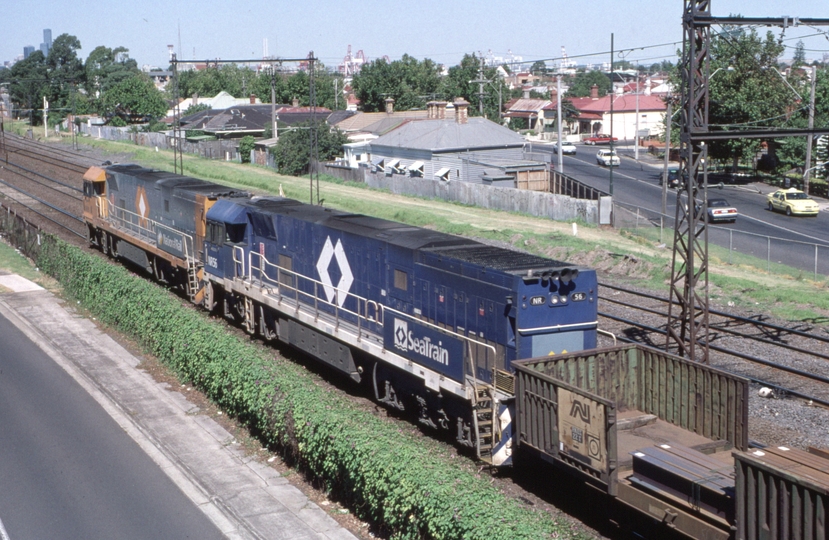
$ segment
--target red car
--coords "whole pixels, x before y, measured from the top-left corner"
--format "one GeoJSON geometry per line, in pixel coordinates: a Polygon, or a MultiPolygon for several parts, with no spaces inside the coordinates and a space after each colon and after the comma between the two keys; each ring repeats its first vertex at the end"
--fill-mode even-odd
{"type": "MultiPolygon", "coordinates": [[[[612,138],[608,135],[599,133],[593,136],[589,137],[584,140],[585,143],[590,145],[603,144],[609,144],[612,138]]],[[[613,141],[617,141],[619,139],[613,136],[612,139],[613,141]]]]}

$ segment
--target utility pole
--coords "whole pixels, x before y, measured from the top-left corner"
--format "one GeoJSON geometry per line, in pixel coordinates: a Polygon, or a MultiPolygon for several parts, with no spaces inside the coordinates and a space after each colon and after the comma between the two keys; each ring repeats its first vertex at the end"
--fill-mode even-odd
{"type": "Polygon", "coordinates": [[[635,138],[635,146],[634,150],[635,156],[635,160],[638,161],[639,157],[639,95],[640,91],[639,80],[639,75],[637,71],[636,92],[636,112],[635,131],[636,129],[635,138]]]}
{"type": "MultiPolygon", "coordinates": [[[[479,86],[478,98],[479,100],[479,112],[482,117],[483,115],[483,100],[484,94],[483,87],[485,83],[490,82],[484,78],[483,70],[484,66],[484,58],[481,56],[478,77],[477,79],[470,81],[470,83],[477,83],[479,86]]],[[[499,106],[499,117],[500,115],[500,104],[499,106]]]]}
{"type": "Polygon", "coordinates": [[[43,108],[44,130],[44,138],[48,138],[47,126],[48,124],[47,120],[48,118],[48,102],[45,96],[43,98],[43,108]]]}
{"type": "Polygon", "coordinates": [[[309,102],[311,114],[310,143],[309,160],[310,198],[310,203],[314,205],[313,194],[316,180],[316,204],[320,205],[319,186],[319,174],[318,129],[316,115],[316,108],[315,75],[315,63],[316,59],[312,50],[308,55],[309,85],[309,102]]]}
{"type": "Polygon", "coordinates": [[[668,171],[671,137],[672,111],[672,100],[669,93],[667,100],[666,125],[665,143],[664,162],[662,181],[662,200],[661,213],[664,219],[667,212],[668,171]]]}
{"type": "Polygon", "coordinates": [[[271,77],[271,106],[272,138],[276,139],[278,138],[277,131],[277,124],[275,108],[275,69],[273,64],[270,65],[271,77]]]}
{"type": "Polygon", "coordinates": [[[183,174],[183,148],[181,142],[181,126],[180,122],[181,114],[178,79],[178,61],[175,53],[172,54],[171,63],[173,68],[174,100],[175,101],[174,110],[173,139],[174,161],[174,173],[183,174]]]}
{"type": "Polygon", "coordinates": [[[557,77],[557,134],[558,142],[557,146],[558,150],[558,172],[563,174],[563,163],[562,140],[562,110],[561,87],[561,76],[560,73],[557,77]]]}
{"type": "MultiPolygon", "coordinates": [[[[613,135],[614,111],[614,99],[615,95],[613,83],[614,67],[614,34],[611,32],[610,70],[610,91],[609,95],[610,99],[610,120],[609,147],[612,155],[614,150],[613,135]]],[[[611,156],[611,160],[609,170],[609,194],[612,199],[613,193],[613,161],[611,156]]],[[[613,222],[612,213],[611,211],[611,222],[613,222]]]]}
{"type": "MultiPolygon", "coordinates": [[[[804,192],[808,194],[809,192],[809,185],[811,165],[811,157],[814,134],[810,133],[807,136],[807,145],[803,181],[804,192]]],[[[811,71],[811,87],[810,104],[808,124],[808,128],[811,132],[814,128],[815,100],[816,84],[816,66],[813,65],[811,71]]]]}

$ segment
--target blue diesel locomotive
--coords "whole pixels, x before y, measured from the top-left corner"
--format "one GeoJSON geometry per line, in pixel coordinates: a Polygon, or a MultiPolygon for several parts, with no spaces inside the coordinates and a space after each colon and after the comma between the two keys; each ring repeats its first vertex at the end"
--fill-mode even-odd
{"type": "Polygon", "coordinates": [[[460,444],[475,448],[479,457],[496,465],[510,462],[510,408],[515,360],[595,348],[597,331],[597,278],[594,270],[426,229],[275,197],[252,197],[212,183],[130,165],[114,165],[105,170],[94,168],[85,175],[86,212],[90,241],[112,255],[123,256],[160,276],[175,275],[193,301],[242,325],[249,333],[288,343],[355,379],[370,384],[377,400],[393,408],[414,411],[421,423],[452,432],[460,444]]]}

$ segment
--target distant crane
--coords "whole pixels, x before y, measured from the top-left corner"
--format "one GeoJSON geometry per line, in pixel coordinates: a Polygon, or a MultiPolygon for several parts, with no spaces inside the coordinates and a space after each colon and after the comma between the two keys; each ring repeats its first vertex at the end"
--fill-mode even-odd
{"type": "Polygon", "coordinates": [[[564,68],[571,68],[575,66],[575,61],[569,60],[566,51],[565,46],[561,46],[562,55],[562,59],[561,66],[564,68]]]}
{"type": "Polygon", "coordinates": [[[348,46],[347,53],[339,67],[340,72],[342,73],[344,77],[351,77],[359,72],[362,66],[366,61],[366,59],[363,50],[358,50],[356,55],[352,56],[350,43],[348,46]]]}
{"type": "Polygon", "coordinates": [[[565,46],[561,46],[561,57],[562,59],[559,66],[559,73],[574,73],[575,71],[576,62],[568,58],[566,51],[565,46]]]}

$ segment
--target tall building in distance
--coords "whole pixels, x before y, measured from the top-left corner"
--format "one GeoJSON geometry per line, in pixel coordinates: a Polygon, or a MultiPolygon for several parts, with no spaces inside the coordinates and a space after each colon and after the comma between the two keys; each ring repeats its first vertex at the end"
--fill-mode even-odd
{"type": "Polygon", "coordinates": [[[34,46],[29,45],[24,47],[23,52],[23,58],[25,59],[29,57],[35,50],[34,46]]]}
{"type": "Polygon", "coordinates": [[[51,29],[43,29],[43,36],[44,42],[40,44],[40,49],[44,56],[48,56],[49,51],[52,45],[52,38],[51,29]]]}

